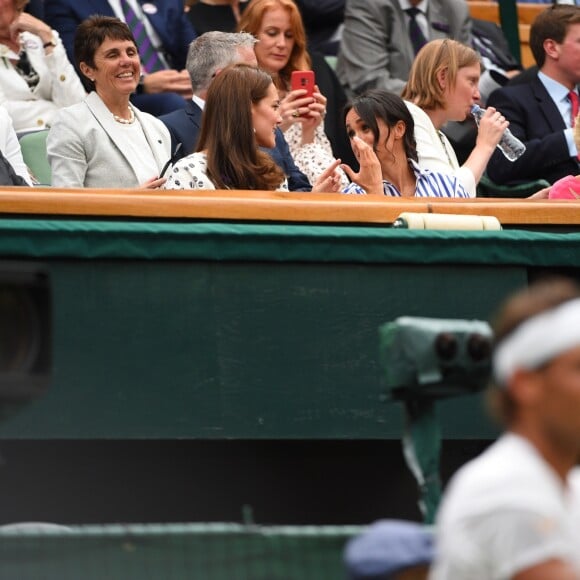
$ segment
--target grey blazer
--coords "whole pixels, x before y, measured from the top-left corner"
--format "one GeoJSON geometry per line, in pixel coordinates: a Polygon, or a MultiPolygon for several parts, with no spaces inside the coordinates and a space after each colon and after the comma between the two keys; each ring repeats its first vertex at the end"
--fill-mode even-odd
{"type": "MultiPolygon", "coordinates": [[[[53,187],[74,188],[90,187],[103,188],[133,188],[141,185],[135,171],[138,161],[135,153],[127,145],[127,138],[122,126],[115,121],[111,113],[96,92],[91,92],[83,102],[60,110],[55,119],[47,137],[47,154],[51,167],[53,187]]],[[[151,168],[151,177],[158,175],[171,154],[171,142],[170,135],[165,125],[155,117],[134,108],[136,117],[142,128],[157,165],[151,168]]]]}
{"type": "MultiPolygon", "coordinates": [[[[379,88],[388,90],[399,94],[406,82],[414,57],[413,49],[408,33],[406,16],[401,8],[398,0],[347,0],[342,36],[337,65],[337,75],[349,93],[358,92],[364,88],[379,88]]],[[[429,0],[426,16],[430,26],[430,40],[447,37],[471,45],[471,24],[466,0],[429,0]]]]}

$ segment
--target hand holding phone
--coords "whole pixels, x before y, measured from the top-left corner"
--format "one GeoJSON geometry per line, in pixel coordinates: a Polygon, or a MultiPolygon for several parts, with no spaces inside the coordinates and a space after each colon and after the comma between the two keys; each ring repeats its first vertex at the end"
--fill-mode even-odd
{"type": "MultiPolygon", "coordinates": [[[[315,76],[314,71],[293,71],[291,75],[291,91],[303,89],[308,92],[300,98],[312,98],[315,88],[315,76]]],[[[294,115],[292,116],[301,117],[309,116],[309,112],[305,112],[303,113],[294,115]]]]}

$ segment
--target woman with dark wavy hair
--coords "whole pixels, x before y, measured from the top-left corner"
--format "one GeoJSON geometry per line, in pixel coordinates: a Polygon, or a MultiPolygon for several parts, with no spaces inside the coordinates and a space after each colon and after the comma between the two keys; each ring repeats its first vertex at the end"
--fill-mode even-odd
{"type": "Polygon", "coordinates": [[[353,182],[346,188],[345,193],[362,193],[404,197],[469,197],[456,176],[442,174],[419,168],[413,118],[403,100],[398,96],[385,90],[375,89],[366,92],[354,99],[347,107],[345,113],[346,128],[355,156],[360,164],[360,171],[356,173],[346,165],[341,166],[353,182]]]}
{"type": "MultiPolygon", "coordinates": [[[[281,123],[279,97],[270,75],[261,69],[243,64],[228,66],[216,76],[209,88],[202,118],[202,124],[196,152],[178,161],[171,170],[166,185],[166,189],[204,189],[289,190],[286,176],[269,155],[259,148],[273,148],[275,143],[275,129],[281,123]]],[[[313,191],[338,191],[340,179],[335,171],[337,163],[329,167],[322,178],[313,184],[313,191]]]]}

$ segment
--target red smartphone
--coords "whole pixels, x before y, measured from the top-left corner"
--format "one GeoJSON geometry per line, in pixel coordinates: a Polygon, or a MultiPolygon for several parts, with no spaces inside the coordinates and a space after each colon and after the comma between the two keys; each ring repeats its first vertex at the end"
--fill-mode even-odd
{"type": "Polygon", "coordinates": [[[307,94],[300,98],[312,97],[314,92],[315,82],[315,76],[314,71],[308,70],[310,71],[293,71],[291,74],[291,90],[305,89],[307,92],[307,94]]]}

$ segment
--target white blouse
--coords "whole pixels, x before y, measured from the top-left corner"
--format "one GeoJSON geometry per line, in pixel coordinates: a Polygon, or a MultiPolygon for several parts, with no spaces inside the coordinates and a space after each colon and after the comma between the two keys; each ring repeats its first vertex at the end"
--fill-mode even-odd
{"type": "MultiPolygon", "coordinates": [[[[169,172],[164,188],[178,190],[188,189],[207,190],[215,190],[216,188],[207,173],[207,155],[203,152],[196,152],[187,156],[176,162],[169,172]]],[[[286,177],[276,191],[288,191],[288,183],[286,177]]]]}
{"type": "Polygon", "coordinates": [[[18,59],[18,55],[5,45],[0,43],[0,102],[6,109],[10,115],[17,133],[50,127],[54,116],[59,109],[80,102],[86,97],[86,93],[74,68],[68,59],[65,49],[57,33],[53,30],[53,41],[56,45],[50,54],[46,54],[41,38],[28,32],[21,32],[20,37],[21,47],[26,52],[31,65],[40,77],[38,83],[32,91],[28,84],[15,68],[12,61],[18,59]]]}
{"type": "Polygon", "coordinates": [[[476,197],[476,187],[475,176],[469,168],[459,165],[454,149],[444,134],[436,129],[428,115],[420,108],[413,103],[404,101],[413,118],[415,126],[414,133],[416,142],[419,165],[422,169],[428,169],[435,172],[453,175],[459,180],[470,197],[476,197]]]}
{"type": "Polygon", "coordinates": [[[0,106],[0,149],[12,166],[16,173],[20,176],[31,186],[32,181],[27,167],[24,161],[18,139],[14,130],[12,120],[4,107],[0,106]]]}

